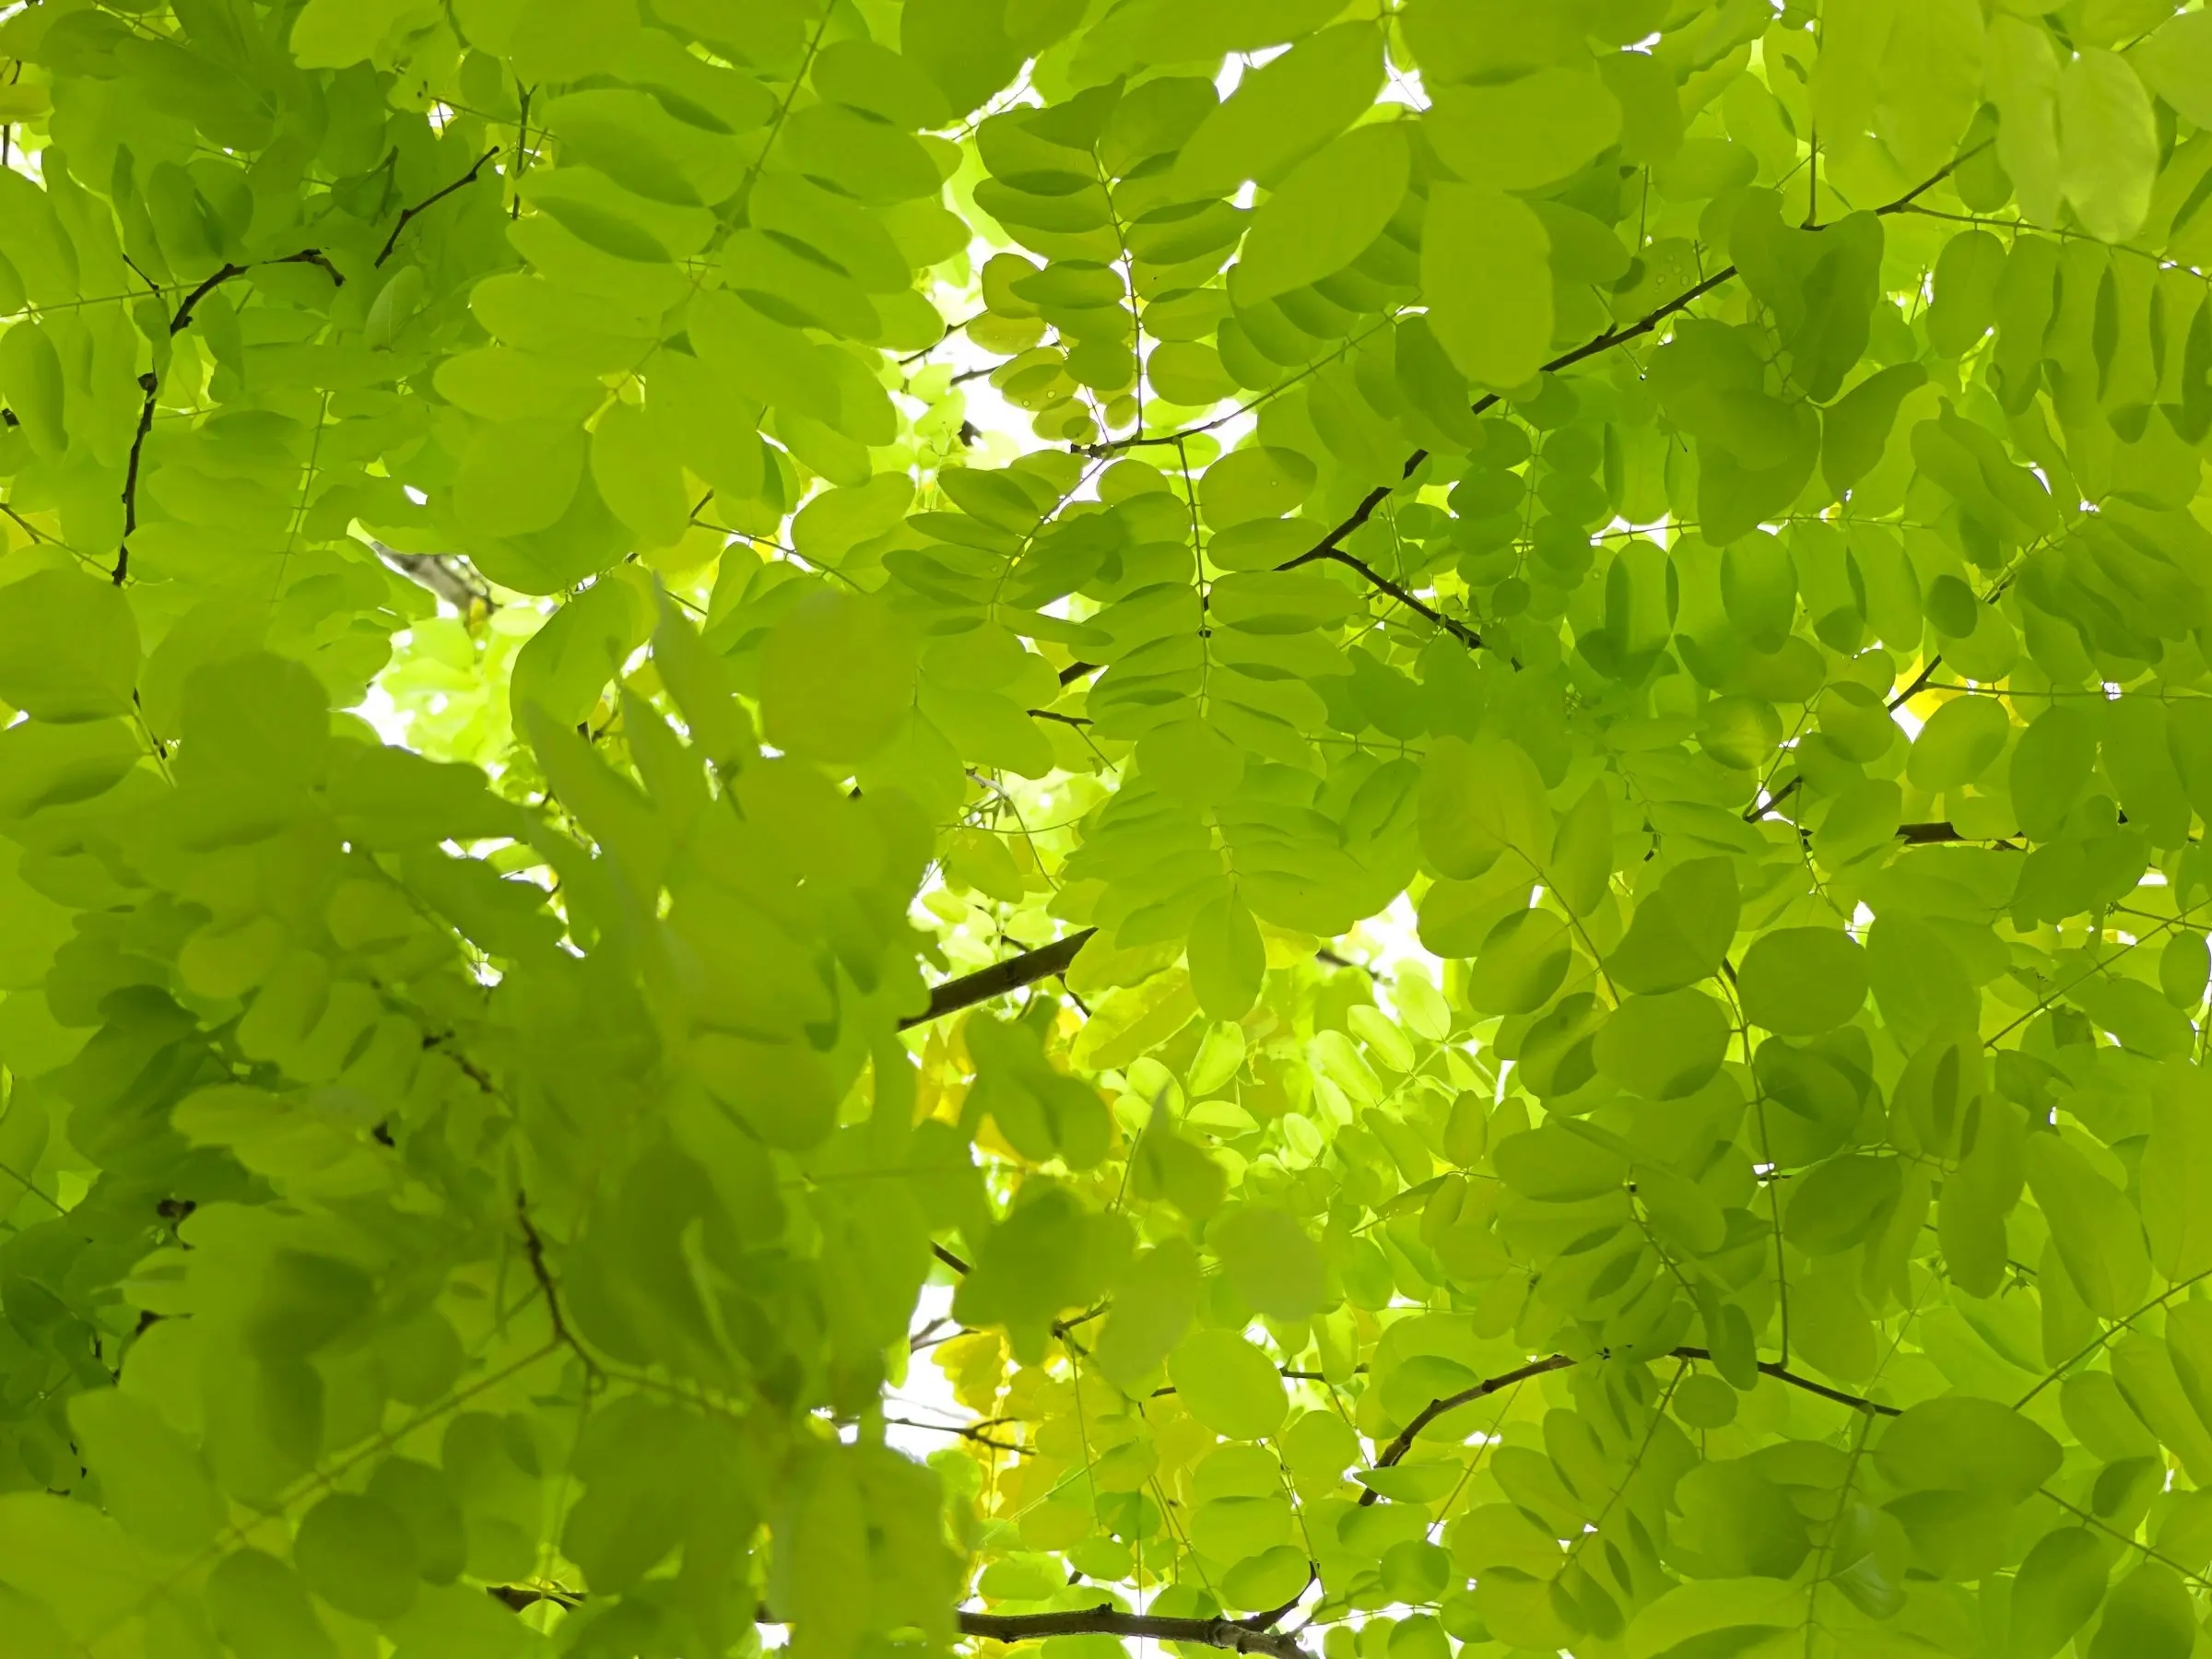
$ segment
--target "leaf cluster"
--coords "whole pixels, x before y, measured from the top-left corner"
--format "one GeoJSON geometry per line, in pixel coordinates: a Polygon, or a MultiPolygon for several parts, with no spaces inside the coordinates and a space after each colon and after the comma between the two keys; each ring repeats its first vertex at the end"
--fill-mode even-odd
{"type": "Polygon", "coordinates": [[[627,1659],[758,1653],[859,1659],[1042,1641],[1050,1659],[1096,1659],[1132,1639],[1304,1659],[1516,1654],[2187,1659],[2212,1595],[2212,1098],[2205,1069],[2212,806],[2212,14],[2159,0],[42,0],[0,17],[0,1645],[33,1659],[627,1659]]]}

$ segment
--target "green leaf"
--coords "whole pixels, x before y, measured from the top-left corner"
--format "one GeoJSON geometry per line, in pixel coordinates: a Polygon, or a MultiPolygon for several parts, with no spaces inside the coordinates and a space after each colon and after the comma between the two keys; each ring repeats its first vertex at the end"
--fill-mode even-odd
{"type": "Polygon", "coordinates": [[[887,744],[912,710],[916,671],[912,645],[886,606],[871,596],[824,590],[804,599],[777,625],[763,652],[760,697],[765,737],[776,747],[808,758],[847,763],[866,759],[887,744]]]}
{"type": "Polygon", "coordinates": [[[404,1614],[414,1602],[418,1586],[418,1561],[413,1537],[399,1514],[375,1498],[340,1493],[324,1498],[302,1518],[294,1545],[294,1559],[301,1580],[318,1595],[340,1610],[376,1623],[387,1622],[404,1614]]]}
{"type": "Polygon", "coordinates": [[[1303,1550],[1284,1543],[1236,1563],[1226,1575],[1222,1586],[1227,1605],[1235,1609],[1254,1611],[1273,1609],[1295,1598],[1308,1582],[1312,1569],[1303,1550]]]}
{"type": "Polygon", "coordinates": [[[1618,1188],[1628,1174],[1628,1161],[1614,1148],[1578,1134],[1560,1124],[1549,1123],[1503,1139],[1495,1149],[1493,1161],[1499,1178],[1513,1189],[1531,1197],[1557,1202],[1570,1202],[1618,1188]]]}
{"type": "Polygon", "coordinates": [[[1094,1357],[1102,1372],[1116,1383],[1127,1388],[1155,1371],[1182,1338],[1196,1310],[1200,1285],[1197,1254],[1186,1238],[1169,1238],[1141,1255],[1116,1287],[1113,1305],[1101,1330],[1094,1357]]]}
{"type": "Polygon", "coordinates": [[[97,798],[122,781],[143,757],[136,736],[120,721],[75,723],[61,726],[23,720],[0,733],[0,819],[18,819],[41,809],[97,798]]]}
{"type": "Polygon", "coordinates": [[[1705,1463],[1691,1470],[1677,1487],[1676,1501],[1682,1513],[1681,1543],[1688,1559],[1696,1563],[1702,1577],[1788,1579],[1809,1552],[1813,1544],[1805,1523],[1782,1488],[1757,1470],[1747,1459],[1705,1463]]]}
{"type": "Polygon", "coordinates": [[[2106,1599],[2103,1617],[2087,1652],[2088,1659],[2184,1659],[2195,1643],[2195,1612],[2186,1586],[2172,1568],[2157,1560],[2146,1560],[2113,1587],[2106,1599]]]}
{"type": "Polygon", "coordinates": [[[681,539],[689,523],[691,509],[671,434],[643,410],[619,403],[603,412],[592,435],[591,475],[609,510],[635,534],[641,548],[665,547],[681,539]]]}
{"type": "Polygon", "coordinates": [[[2151,1130],[2141,1171],[2141,1210],[2153,1262],[2170,1282],[2179,1283],[2212,1268],[2212,1211],[2205,1206],[2212,1193],[2212,1151],[2204,1145],[2212,1122],[2212,1087],[2196,1067],[2170,1064],[2161,1069],[2151,1100],[2151,1130]]]}
{"type": "Polygon", "coordinates": [[[838,378],[828,349],[810,342],[802,333],[780,326],[745,300],[723,290],[703,290],[692,300],[689,333],[700,360],[743,396],[833,426],[839,421],[841,402],[838,378]]]}
{"type": "Polygon", "coordinates": [[[2062,1457],[2059,1446],[2044,1430],[1995,1402],[1954,1393],[1913,1406],[1885,1429],[1876,1449],[1876,1461],[1885,1477],[1906,1491],[1949,1490],[1989,1495],[2007,1503],[2021,1503],[2057,1471],[2062,1457]]]}
{"type": "Polygon", "coordinates": [[[1717,1072],[1733,1032],[1725,1012],[1714,999],[1694,987],[1627,998],[1596,1034],[1594,1056],[1599,1070],[1626,1088],[1654,1100],[1674,1099],[1699,1090],[1717,1072]]]}
{"type": "Polygon", "coordinates": [[[1229,194],[1248,179],[1272,186],[1286,171],[1335,137],[1370,106],[1383,79],[1381,31],[1365,22],[1347,22],[1312,35],[1269,63],[1246,74],[1230,97],[1206,116],[1180,148],[1170,181],[1180,200],[1229,194]]]}
{"type": "Polygon", "coordinates": [[[1208,1233],[1208,1241],[1218,1253],[1230,1279],[1245,1300],[1267,1318],[1288,1321],[1305,1319],[1321,1311],[1324,1303],[1323,1261],[1320,1252],[1290,1215],[1271,1206],[1242,1206],[1224,1216],[1208,1233]]]}
{"type": "Polygon", "coordinates": [[[1589,916],[1598,908],[1608,891],[1614,859],[1614,817],[1612,801],[1601,783],[1593,783],[1559,822],[1547,874],[1559,900],[1577,916],[1589,916]]]}
{"type": "Polygon", "coordinates": [[[0,394],[37,453],[49,457],[61,455],[67,443],[66,387],[61,359],[46,328],[35,321],[11,326],[0,338],[0,394]]]}
{"type": "Polygon", "coordinates": [[[139,631],[128,602],[114,583],[72,571],[57,569],[40,571],[0,590],[0,700],[39,719],[68,723],[129,713],[139,665],[139,631]]]}
{"type": "Polygon", "coordinates": [[[1199,486],[1198,501],[1207,525],[1220,531],[1254,520],[1276,517],[1295,509],[1312,490],[1316,477],[1312,463],[1298,451],[1255,445],[1233,452],[1208,468],[1199,486]]]}
{"type": "Polygon", "coordinates": [[[506,537],[548,529],[559,522],[574,498],[585,466],[588,441],[581,428],[566,420],[515,419],[484,427],[468,445],[453,483],[453,511],[458,525],[470,535],[506,537]]]}
{"type": "Polygon", "coordinates": [[[1633,924],[1607,960],[1607,970],[1614,982],[1625,990],[1642,993],[1668,992],[1695,982],[1715,972],[1735,934],[1739,902],[1734,864],[1726,858],[1703,858],[1677,866],[1637,906],[1633,924]]]}
{"type": "Polygon", "coordinates": [[[1499,191],[1521,191],[1549,184],[1576,172],[1616,141],[1622,128],[1622,107],[1600,77],[1583,69],[1548,68],[1505,83],[1441,88],[1423,124],[1425,134],[1445,161],[1467,182],[1499,191]]]}
{"type": "Polygon", "coordinates": [[[2140,1217],[2122,1193],[2092,1168],[2083,1155],[2053,1132],[2030,1135],[2023,1153],[2027,1180],[2051,1230],[2052,1239],[2081,1299],[2094,1312],[2112,1320],[2130,1314],[2142,1303],[2148,1281],[2150,1265],[2140,1217]]]}
{"type": "Polygon", "coordinates": [[[1547,357],[1553,326],[1553,293],[1549,238],[1535,211],[1517,199],[1488,186],[1440,184],[1433,189],[1423,232],[1421,274],[1430,327],[1457,370],[1477,384],[1502,390],[1520,386],[1535,373],[1547,357]]]}
{"type": "Polygon", "coordinates": [[[1837,927],[1783,928],[1760,935],[1746,952],[1737,974],[1737,986],[1747,1021],[1783,1035],[1805,1037],[1826,1031],[1853,1018],[1864,1005],[1869,980],[1866,955],[1857,943],[1837,927]]]}
{"type": "Polygon", "coordinates": [[[1188,947],[1192,988],[1202,1009],[1218,1020],[1236,1020],[1249,1011],[1260,994],[1266,966],[1265,947],[1255,922],[1243,902],[1233,893],[1202,909],[1192,921],[1188,947]]]}
{"type": "Polygon", "coordinates": [[[2199,11],[2169,16],[2147,37],[2133,43],[2128,56],[2144,81],[2164,100],[2201,129],[2212,124],[2212,26],[2199,11]]]}
{"type": "Polygon", "coordinates": [[[1878,465],[1904,398],[1926,381],[1926,371],[1920,365],[1908,363],[1887,366],[1865,378],[1821,413],[1821,473],[1831,489],[1841,495],[1850,491],[1878,465]]]}
{"type": "Polygon", "coordinates": [[[1465,997],[1468,1006],[1480,1013],[1530,1014],[1547,1004],[1565,978],[1571,961],[1571,936],[1569,924],[1554,912],[1533,909],[1514,911],[1494,927],[1483,943],[1466,982],[1465,997]]]}
{"type": "Polygon", "coordinates": [[[218,1635],[241,1659],[280,1659],[281,1654],[309,1659],[334,1659],[338,1649],[318,1617],[299,1578],[284,1563],[257,1549],[241,1549],[225,1556],[216,1566],[207,1582],[207,1604],[218,1635]]]}
{"type": "Polygon", "coordinates": [[[1996,322],[1996,292],[2005,265],[2005,245],[1989,232],[1975,228],[1952,238],[1946,245],[1933,274],[1934,291],[1927,329],[1931,345],[1946,356],[1961,356],[1983,338],[1996,322]]]}
{"type": "Polygon", "coordinates": [[[18,1491],[0,1496],[0,1579],[36,1598],[71,1637],[81,1642],[93,1641],[123,1625],[144,1603],[159,1581],[156,1571],[115,1522],[87,1504],[46,1494],[18,1491]]]}
{"type": "Polygon", "coordinates": [[[1870,987],[1884,1020],[1905,1041],[1915,1047],[1934,1033],[1974,1030],[1979,1024],[1980,994],[1942,935],[1924,921],[1894,912],[1879,917],[1865,935],[1866,960],[1870,987]]]}
{"type": "Polygon", "coordinates": [[[1230,1440],[1263,1440],[1280,1428],[1288,1408],[1281,1380],[1275,1367],[1259,1349],[1232,1331],[1203,1330],[1183,1338],[1169,1358],[1168,1370],[1182,1407],[1200,1424],[1230,1440]]]}
{"type": "Polygon", "coordinates": [[[514,663],[511,694],[517,707],[532,703],[559,725],[573,726],[588,719],[610,682],[618,680],[627,658],[644,641],[650,623],[647,605],[631,584],[610,577],[598,582],[561,608],[525,644],[514,663]]]}
{"type": "Polygon", "coordinates": [[[2035,841],[2053,840],[2088,780],[2096,751],[2095,731],[2084,711],[2064,701],[2053,701],[2051,707],[2038,713],[2016,747],[2009,771],[2010,791],[2023,832],[2035,841]]]}
{"type": "Polygon", "coordinates": [[[1540,775],[1524,749],[1494,738],[1474,746],[1449,735],[1432,745],[1423,770],[1418,809],[1422,850],[1441,874],[1459,880],[1481,875],[1508,850],[1533,870],[1541,870],[1550,854],[1553,822],[1540,775]]]}
{"type": "Polygon", "coordinates": [[[208,1544],[225,1519],[224,1508],[200,1459],[149,1403],[118,1389],[106,1389],[76,1395],[69,1403],[69,1419],[88,1465],[100,1477],[106,1508],[140,1541],[167,1554],[184,1554],[208,1544]]]}
{"type": "Polygon", "coordinates": [[[1850,1249],[1882,1225],[1902,1192],[1901,1178],[1895,1160],[1860,1156],[1846,1156],[1821,1163],[1805,1177],[1791,1197],[1786,1214],[1785,1235],[1801,1250],[1813,1256],[1830,1255],[1850,1249]]]}
{"type": "Polygon", "coordinates": [[[954,1299],[954,1315],[965,1324],[1005,1325],[1017,1353],[1038,1355],[1053,1319],[1086,1305],[1119,1277],[1129,1254],[1127,1226],[1112,1216],[1088,1211],[1066,1189],[1047,1185],[1017,1208],[989,1237],[971,1272],[963,1278],[954,1299]]]}
{"type": "Polygon", "coordinates": [[[1976,782],[2001,753],[2012,732],[2003,704],[1994,699],[1963,695],[1946,701],[1926,721],[1913,744],[1906,771],[1915,786],[1934,794],[1976,782]]]}
{"type": "Polygon", "coordinates": [[[2045,1535],[2030,1549],[2014,1581],[2010,1606],[2008,1654],[2014,1659],[2051,1659],[2092,1615],[2104,1596],[2109,1557],[2088,1527],[2065,1526],[2045,1535]]]}
{"type": "Polygon", "coordinates": [[[2060,72],[2058,92],[2060,182],[2066,199],[2090,232],[2111,242],[2132,237],[2147,217],[2159,162],[2159,142],[2150,100],[2129,61],[2116,53],[2092,47],[2077,54],[2060,72]]]}
{"type": "Polygon", "coordinates": [[[1410,164],[1406,137],[1397,123],[1383,123],[1354,128],[1298,165],[1259,207],[1244,242],[1231,293],[1241,306],[1254,305],[1337,272],[1359,256],[1391,221],[1405,196],[1410,164]]]}

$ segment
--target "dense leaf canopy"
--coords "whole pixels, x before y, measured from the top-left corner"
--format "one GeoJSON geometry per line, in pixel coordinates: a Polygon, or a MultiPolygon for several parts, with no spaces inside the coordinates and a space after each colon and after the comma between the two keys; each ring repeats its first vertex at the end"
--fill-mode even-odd
{"type": "Polygon", "coordinates": [[[2139,0],[31,0],[0,23],[0,1654],[9,1659],[709,1659],[788,1641],[795,1659],[877,1659],[1041,1639],[1048,1659],[1111,1659],[1129,1639],[1309,1658],[2187,1657],[2212,1594],[2212,1085],[2204,1073],[2212,805],[2212,12],[2139,0]]]}

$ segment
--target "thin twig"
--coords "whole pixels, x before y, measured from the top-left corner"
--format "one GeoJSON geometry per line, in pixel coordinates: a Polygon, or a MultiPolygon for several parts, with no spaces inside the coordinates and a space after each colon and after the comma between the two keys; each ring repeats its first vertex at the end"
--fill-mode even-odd
{"type": "MultiPolygon", "coordinates": [[[[1374,1459],[1373,1467],[1379,1469],[1394,1465],[1406,1456],[1423,1430],[1451,1410],[1530,1379],[1583,1362],[1566,1354],[1555,1354],[1435,1399],[1417,1413],[1374,1459]]],[[[1763,1374],[1840,1405],[1876,1416],[1900,1417],[1900,1408],[1830,1387],[1774,1361],[1759,1361],[1756,1368],[1763,1374]]],[[[1707,1348],[1685,1346],[1671,1349],[1671,1356],[1680,1359],[1711,1361],[1712,1356],[1707,1348]]],[[[1362,1506],[1373,1504],[1382,1495],[1371,1486],[1359,1500],[1362,1506]]]]}
{"type": "Polygon", "coordinates": [[[122,498],[125,520],[124,536],[119,546],[112,579],[114,585],[120,588],[127,580],[129,564],[129,539],[136,527],[136,497],[144,444],[152,426],[159,387],[159,376],[150,370],[140,375],[138,382],[144,394],[140,415],[129,450],[122,498]]]}
{"type": "Polygon", "coordinates": [[[403,208],[398,219],[372,265],[380,268],[394,250],[399,237],[412,219],[445,197],[474,182],[485,166],[499,153],[501,147],[494,145],[481,156],[465,175],[429,195],[420,202],[403,208]]]}
{"type": "Polygon", "coordinates": [[[526,1194],[518,1188],[515,1204],[517,1218],[524,1239],[525,1252],[533,1274],[545,1298],[549,1320],[556,1339],[576,1354],[594,1385],[604,1378],[599,1366],[569,1327],[546,1261],[543,1241],[528,1215],[526,1194]]]}

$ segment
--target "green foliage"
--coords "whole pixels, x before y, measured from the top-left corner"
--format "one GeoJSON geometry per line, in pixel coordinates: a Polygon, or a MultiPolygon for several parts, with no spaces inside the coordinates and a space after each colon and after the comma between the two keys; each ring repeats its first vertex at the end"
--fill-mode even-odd
{"type": "Polygon", "coordinates": [[[2181,1659],[2198,1650],[2212,1578],[2212,1093],[2204,1070],[2212,802],[2212,14],[2159,0],[33,0],[0,20],[0,1653],[159,1659],[747,1655],[781,1626],[797,1659],[867,1659],[1043,1638],[1050,1659],[1096,1659],[1127,1638],[1324,1659],[1508,1654],[2181,1659]]]}

